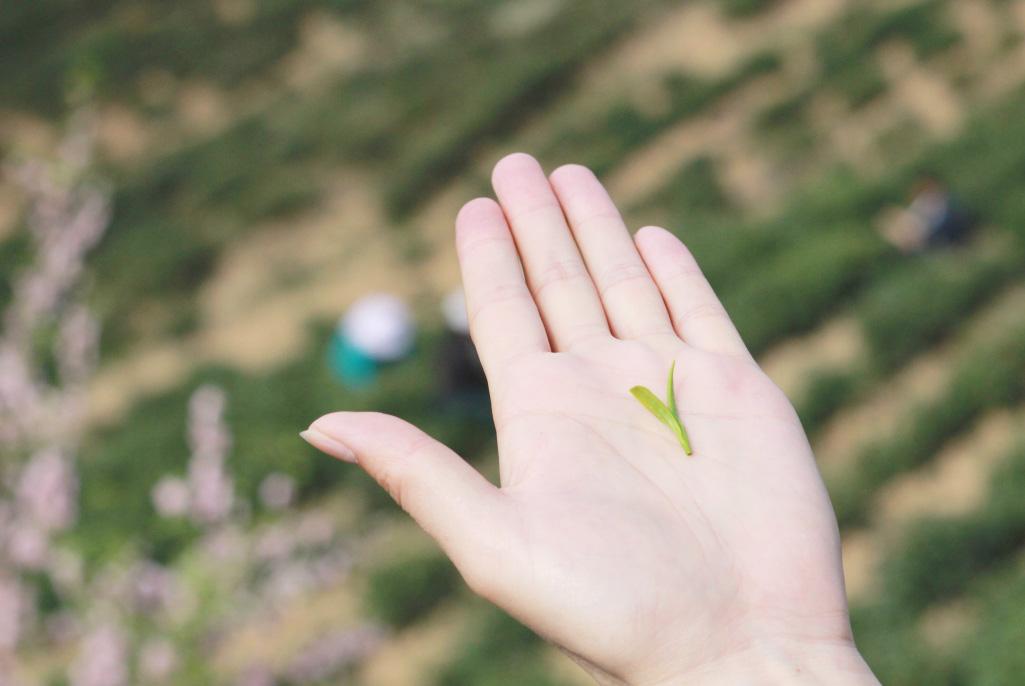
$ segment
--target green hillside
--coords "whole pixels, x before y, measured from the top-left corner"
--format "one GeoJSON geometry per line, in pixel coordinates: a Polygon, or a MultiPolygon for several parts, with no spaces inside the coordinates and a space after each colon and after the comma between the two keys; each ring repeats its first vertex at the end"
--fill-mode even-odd
{"type": "MultiPolygon", "coordinates": [[[[438,408],[433,369],[441,328],[435,300],[457,283],[449,240],[458,203],[486,190],[487,170],[503,152],[526,149],[550,169],[569,160],[589,165],[605,179],[633,227],[656,222],[677,233],[692,248],[750,346],[768,364],[786,351],[801,360],[798,374],[781,380],[812,436],[845,538],[855,637],[883,684],[1002,684],[1021,674],[1025,575],[1025,458],[1014,420],[983,443],[972,440],[993,416],[1025,414],[1025,42],[1025,2],[1010,0],[880,2],[779,0],[489,2],[326,0],[36,1],[0,12],[0,153],[14,156],[51,147],[68,112],[88,100],[99,118],[100,173],[113,187],[112,227],[88,260],[88,299],[103,323],[101,366],[90,397],[96,404],[80,459],[81,516],[67,538],[92,572],[134,552],[194,575],[201,530],[156,516],[149,495],[160,476],[185,470],[187,398],[201,383],[214,382],[227,392],[233,478],[255,529],[285,516],[258,504],[262,478],[281,471],[296,480],[299,512],[331,512],[344,501],[346,538],[376,541],[355,564],[344,602],[331,587],[290,601],[289,622],[274,623],[259,606],[228,621],[214,643],[179,627],[189,660],[179,683],[233,683],[244,661],[231,656],[262,646],[304,646],[326,631],[311,606],[339,602],[339,627],[371,619],[389,632],[383,655],[409,665],[385,671],[371,659],[349,671],[352,684],[540,685],[582,683],[571,664],[507,617],[469,596],[452,567],[404,523],[404,516],[368,478],[301,445],[295,432],[331,408],[377,409],[410,419],[490,473],[495,461],[492,429],[438,408]],[[333,381],[324,363],[330,326],[352,299],[384,284],[413,300],[422,323],[415,356],[388,370],[370,391],[350,392],[333,381]],[[972,244],[956,251],[904,256],[881,238],[880,229],[923,174],[940,176],[977,218],[981,228],[972,244]],[[942,492],[945,465],[959,445],[978,446],[979,459],[958,482],[977,484],[977,498],[917,497],[942,492]],[[690,50],[685,44],[711,27],[723,38],[690,50]],[[851,339],[838,342],[818,335],[842,320],[851,339]],[[447,647],[431,664],[415,642],[447,647]],[[898,519],[887,514],[899,491],[907,501],[898,519]],[[139,371],[159,358],[167,373],[139,371]]],[[[8,280],[29,250],[22,213],[0,223],[0,306],[11,299],[8,280]]],[[[67,656],[36,636],[25,669],[42,683],[58,683],[67,656]]],[[[48,617],[74,609],[53,589],[40,593],[39,612],[48,617]]]]}

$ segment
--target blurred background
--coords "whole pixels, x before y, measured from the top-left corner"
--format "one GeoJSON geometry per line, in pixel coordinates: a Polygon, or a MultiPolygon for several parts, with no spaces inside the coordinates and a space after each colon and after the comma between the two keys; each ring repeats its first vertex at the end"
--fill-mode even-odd
{"type": "Polygon", "coordinates": [[[505,151],[529,150],[549,168],[571,161],[587,164],[605,180],[632,227],[655,222],[677,231],[698,256],[752,349],[797,406],[816,450],[840,520],[856,637],[870,664],[886,684],[1007,684],[1025,674],[1025,250],[1025,2],[1021,0],[519,0],[9,0],[0,12],[0,625],[0,684],[95,686],[135,684],[544,685],[589,684],[572,662],[466,590],[451,565],[362,472],[315,453],[296,434],[330,409],[379,409],[414,421],[494,477],[495,449],[486,396],[465,335],[451,235],[459,204],[486,191],[489,168],[505,151]]]}

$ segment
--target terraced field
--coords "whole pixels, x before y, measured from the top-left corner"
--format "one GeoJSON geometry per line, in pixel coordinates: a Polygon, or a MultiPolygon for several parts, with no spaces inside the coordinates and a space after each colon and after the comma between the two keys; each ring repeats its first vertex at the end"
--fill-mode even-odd
{"type": "MultiPolygon", "coordinates": [[[[51,150],[67,112],[87,95],[97,115],[102,174],[113,185],[113,226],[89,259],[89,300],[103,323],[102,365],[88,393],[89,428],[80,459],[81,516],[67,538],[93,574],[132,551],[193,576],[205,542],[197,526],[170,526],[154,512],[149,493],[161,475],[185,470],[187,398],[201,383],[216,383],[227,392],[233,482],[248,507],[247,536],[327,512],[355,561],[343,580],[317,585],[274,604],[227,609],[215,635],[179,633],[186,657],[179,683],[234,683],[258,661],[285,683],[352,683],[366,686],[588,683],[574,665],[513,621],[467,594],[454,570],[365,476],[305,449],[294,433],[329,408],[379,409],[416,422],[489,473],[495,470],[492,428],[436,409],[432,367],[441,327],[436,302],[458,280],[450,236],[460,202],[486,189],[487,169],[504,150],[527,149],[549,167],[571,160],[588,164],[606,180],[633,226],[657,222],[677,232],[695,252],[749,344],[796,405],[811,436],[841,524],[856,638],[884,684],[1002,684],[1025,672],[1025,442],[1025,0],[786,0],[442,2],[323,0],[137,2],[40,0],[0,12],[0,145],[6,156],[51,150]],[[361,293],[382,288],[412,298],[423,323],[417,355],[389,370],[373,390],[349,393],[331,379],[323,362],[330,323],[361,293]],[[904,257],[879,236],[922,173],[939,174],[977,215],[981,228],[971,245],[957,250],[904,257]],[[386,638],[366,657],[319,681],[290,676],[289,663],[328,634],[371,622],[386,638]],[[297,484],[298,504],[285,516],[260,506],[257,491],[269,472],[287,473],[297,484]]],[[[21,202],[11,183],[0,176],[0,275],[12,274],[27,251],[21,202]]],[[[58,683],[73,646],[54,651],[38,636],[18,664],[27,683],[58,683]]],[[[67,609],[52,588],[39,603],[42,615],[56,617],[67,609]]],[[[13,297],[2,278],[0,306],[13,297]]]]}

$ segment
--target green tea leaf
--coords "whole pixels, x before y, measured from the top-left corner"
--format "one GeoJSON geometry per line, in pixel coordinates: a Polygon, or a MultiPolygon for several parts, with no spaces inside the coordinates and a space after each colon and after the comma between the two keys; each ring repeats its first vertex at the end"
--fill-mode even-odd
{"type": "Polygon", "coordinates": [[[676,421],[676,426],[674,430],[677,435],[678,439],[688,456],[693,454],[688,434],[680,419],[675,398],[674,374],[675,370],[675,359],[671,365],[667,385],[667,406],[676,421]]]}
{"type": "Polygon", "coordinates": [[[629,390],[633,396],[661,422],[671,429],[688,455],[692,454],[689,438],[680,421],[658,397],[646,387],[636,386],[629,390]]]}
{"type": "Polygon", "coordinates": [[[667,385],[667,398],[666,403],[669,410],[675,418],[679,421],[679,416],[675,399],[674,379],[675,359],[671,365],[667,385]]]}
{"type": "Polygon", "coordinates": [[[677,421],[675,417],[666,405],[651,391],[647,388],[642,386],[635,386],[630,389],[631,394],[660,421],[671,429],[677,421]]]}
{"type": "Polygon", "coordinates": [[[685,452],[690,457],[693,453],[688,434],[681,421],[677,419],[677,436],[679,441],[685,452]]]}

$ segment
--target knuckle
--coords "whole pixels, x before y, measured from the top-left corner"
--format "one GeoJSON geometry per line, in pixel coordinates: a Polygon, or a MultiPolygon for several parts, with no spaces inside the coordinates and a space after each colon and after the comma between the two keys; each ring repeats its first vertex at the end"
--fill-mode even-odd
{"type": "Polygon", "coordinates": [[[408,469],[404,460],[400,461],[391,461],[386,464],[379,466],[374,475],[376,481],[392,498],[403,510],[407,510],[408,500],[408,488],[409,484],[408,469]]]}
{"type": "Polygon", "coordinates": [[[523,283],[512,283],[510,284],[497,284],[492,286],[484,293],[478,297],[476,302],[468,314],[468,320],[472,329],[482,313],[504,303],[529,300],[529,293],[523,283]]]}
{"type": "Polygon", "coordinates": [[[602,275],[600,282],[600,291],[602,296],[604,296],[614,289],[622,285],[634,282],[650,280],[650,276],[646,268],[642,264],[634,262],[622,262],[609,267],[602,275]]]}
{"type": "Polygon", "coordinates": [[[522,206],[509,210],[511,220],[514,226],[529,230],[536,224],[541,227],[556,225],[565,221],[561,207],[552,197],[544,196],[545,197],[526,199],[522,206]]]}
{"type": "Polygon", "coordinates": [[[619,212],[613,207],[590,212],[576,219],[572,222],[575,232],[583,234],[592,230],[601,231],[617,225],[622,225],[622,218],[619,212]]]}
{"type": "Polygon", "coordinates": [[[587,272],[582,262],[574,259],[561,259],[551,261],[540,270],[532,281],[535,293],[539,294],[549,287],[555,285],[568,283],[585,279],[587,272]]]}
{"type": "Polygon", "coordinates": [[[408,510],[410,494],[416,486],[416,474],[422,463],[429,455],[434,446],[435,440],[423,433],[411,440],[400,455],[384,461],[377,465],[373,475],[375,479],[403,510],[408,510]]]}
{"type": "Polygon", "coordinates": [[[473,258],[484,252],[490,251],[494,249],[505,250],[510,247],[511,240],[508,231],[497,230],[483,230],[473,231],[473,237],[461,238],[458,244],[459,250],[463,258],[473,258]]]}
{"type": "Polygon", "coordinates": [[[683,321],[689,321],[705,319],[727,320],[728,316],[723,306],[718,301],[703,301],[691,305],[683,309],[680,313],[680,319],[683,321]]]}

